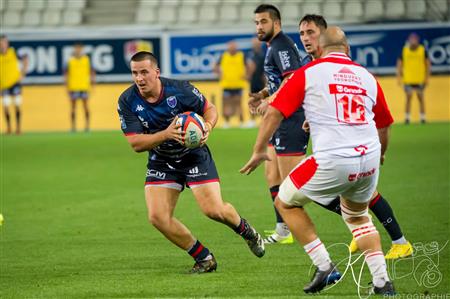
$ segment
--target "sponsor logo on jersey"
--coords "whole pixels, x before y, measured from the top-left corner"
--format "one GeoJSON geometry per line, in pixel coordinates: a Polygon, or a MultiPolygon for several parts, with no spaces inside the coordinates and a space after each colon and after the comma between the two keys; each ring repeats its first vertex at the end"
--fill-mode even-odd
{"type": "Polygon", "coordinates": [[[121,128],[124,129],[128,128],[127,127],[126,123],[124,119],[123,115],[119,115],[119,119],[121,124],[121,128]]]}
{"type": "Polygon", "coordinates": [[[177,104],[177,100],[175,96],[172,96],[168,97],[166,101],[167,101],[168,106],[172,108],[175,108],[177,104]]]}
{"type": "Polygon", "coordinates": [[[362,85],[362,82],[361,77],[358,76],[352,71],[347,67],[344,67],[337,72],[338,73],[333,74],[333,77],[335,81],[345,83],[353,83],[358,85],[362,85]]]}
{"type": "Polygon", "coordinates": [[[145,108],[141,105],[138,105],[135,110],[137,112],[143,111],[144,109],[145,108]]]}
{"type": "Polygon", "coordinates": [[[289,52],[287,51],[279,51],[278,53],[282,66],[283,70],[285,70],[291,67],[290,60],[289,52]]]}
{"type": "Polygon", "coordinates": [[[199,170],[197,166],[189,170],[189,173],[192,174],[198,174],[199,172],[199,170]]]}
{"type": "Polygon", "coordinates": [[[196,95],[200,100],[201,101],[203,102],[203,96],[197,88],[193,88],[192,93],[193,91],[194,95],[196,95]]]}
{"type": "Polygon", "coordinates": [[[358,95],[362,95],[366,96],[368,92],[364,89],[357,86],[340,84],[329,84],[329,90],[331,94],[345,94],[358,95]]]}

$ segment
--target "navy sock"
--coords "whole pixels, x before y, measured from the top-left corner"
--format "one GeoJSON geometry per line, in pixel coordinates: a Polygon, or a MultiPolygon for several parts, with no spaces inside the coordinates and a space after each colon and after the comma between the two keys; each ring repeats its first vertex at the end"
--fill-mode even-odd
{"type": "Polygon", "coordinates": [[[240,235],[245,239],[247,240],[252,239],[255,237],[250,225],[244,218],[241,218],[239,225],[236,227],[234,229],[235,232],[240,235]]]}
{"type": "Polygon", "coordinates": [[[327,209],[340,215],[341,215],[340,200],[340,196],[337,196],[332,202],[327,205],[323,205],[319,203],[315,203],[327,209]]]}
{"type": "Polygon", "coordinates": [[[371,201],[369,207],[374,214],[383,225],[393,241],[400,239],[403,235],[401,231],[400,227],[395,217],[392,209],[387,201],[379,193],[378,196],[371,201]]]}
{"type": "Polygon", "coordinates": [[[197,239],[196,241],[192,247],[188,250],[187,250],[190,256],[191,255],[196,261],[200,261],[205,259],[210,253],[208,249],[209,248],[204,247],[197,239]]]}
{"type": "MultiPolygon", "coordinates": [[[[278,194],[279,190],[279,185],[277,185],[269,188],[271,195],[271,196],[273,203],[275,199],[278,194]]],[[[284,223],[284,221],[282,217],[274,206],[275,213],[276,217],[276,222],[279,223],[284,223]]]]}

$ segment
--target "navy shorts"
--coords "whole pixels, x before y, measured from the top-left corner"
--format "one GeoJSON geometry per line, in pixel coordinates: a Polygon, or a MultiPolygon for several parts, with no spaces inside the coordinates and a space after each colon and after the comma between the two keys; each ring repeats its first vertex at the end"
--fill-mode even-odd
{"type": "Polygon", "coordinates": [[[169,159],[156,154],[152,154],[148,163],[145,184],[146,186],[157,185],[163,187],[179,190],[183,190],[185,185],[191,188],[207,183],[215,182],[219,182],[219,178],[215,164],[207,145],[193,150],[178,160],[174,159],[169,159]]]}
{"type": "Polygon", "coordinates": [[[79,99],[86,100],[88,99],[88,92],[86,91],[71,91],[69,92],[70,98],[71,100],[75,100],[79,99]]]}
{"type": "Polygon", "coordinates": [[[241,96],[243,92],[243,89],[224,89],[223,92],[223,96],[226,97],[237,96],[241,96]]]}
{"type": "Polygon", "coordinates": [[[280,126],[271,138],[270,143],[274,148],[276,152],[277,156],[298,156],[305,155],[307,150],[309,139],[309,133],[306,133],[302,128],[303,123],[305,120],[304,111],[296,111],[292,116],[288,118],[283,120],[280,126]]]}
{"type": "Polygon", "coordinates": [[[414,91],[412,90],[417,90],[422,91],[424,88],[424,84],[405,84],[404,87],[405,92],[409,92],[407,93],[414,91]]]}
{"type": "Polygon", "coordinates": [[[7,89],[2,90],[1,93],[2,96],[10,95],[11,96],[16,96],[21,94],[22,87],[20,82],[18,82],[11,87],[7,89]]]}

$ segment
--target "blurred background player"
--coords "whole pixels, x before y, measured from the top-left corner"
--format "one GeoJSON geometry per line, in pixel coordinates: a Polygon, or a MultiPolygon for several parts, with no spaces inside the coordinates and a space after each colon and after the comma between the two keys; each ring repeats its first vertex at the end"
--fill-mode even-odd
{"type": "Polygon", "coordinates": [[[217,170],[209,148],[205,143],[218,118],[216,107],[207,101],[199,91],[187,81],[173,80],[161,77],[156,57],[150,52],[141,51],[133,55],[130,63],[134,84],[122,93],[119,99],[118,111],[122,129],[128,142],[136,152],[148,152],[148,167],[145,186],[145,195],[150,223],[175,245],[184,250],[195,259],[195,264],[189,273],[204,273],[216,270],[217,263],[212,253],[195,238],[186,226],[174,217],[174,211],[180,194],[186,185],[190,188],[202,212],[211,219],[227,225],[243,238],[256,256],[261,257],[265,254],[263,239],[250,224],[240,216],[230,203],[223,202],[217,170]],[[176,123],[176,115],[190,110],[204,117],[207,130],[202,142],[203,146],[193,149],[189,149],[180,144],[182,139],[179,129],[180,125],[176,123]]]}
{"type": "Polygon", "coordinates": [[[77,100],[81,100],[83,104],[85,119],[85,131],[88,132],[90,127],[90,113],[88,103],[89,97],[89,93],[95,82],[96,74],[94,69],[92,68],[89,56],[83,53],[83,43],[74,43],[74,51],[72,56],[69,60],[65,69],[64,78],[65,76],[65,82],[71,104],[71,131],[76,132],[76,106],[77,100]]]}
{"type": "Polygon", "coordinates": [[[7,135],[12,133],[10,109],[11,103],[14,103],[16,124],[16,134],[21,134],[21,118],[22,90],[21,81],[25,77],[28,67],[28,58],[25,56],[17,56],[15,49],[9,45],[9,41],[6,35],[0,35],[0,86],[3,108],[7,127],[6,130],[7,135]]]}
{"type": "MultiPolygon", "coordinates": [[[[369,205],[370,210],[374,213],[377,218],[383,225],[392,240],[392,244],[390,249],[385,256],[386,259],[395,259],[412,255],[413,251],[412,245],[407,241],[402,232],[399,224],[388,201],[376,190],[369,205]]],[[[307,54],[302,60],[303,63],[320,58],[319,47],[319,35],[327,29],[327,23],[324,17],[320,15],[311,14],[307,14],[299,21],[299,29],[300,39],[307,54]]],[[[324,207],[338,214],[341,214],[340,203],[340,199],[338,196],[336,199],[324,207]]],[[[350,244],[350,250],[352,253],[359,250],[355,241],[354,238],[350,244]]]]}
{"type": "Polygon", "coordinates": [[[246,76],[245,57],[243,52],[238,50],[237,42],[231,41],[227,43],[227,50],[222,55],[214,70],[220,79],[220,85],[223,89],[222,108],[223,106],[222,114],[223,112],[224,121],[223,128],[228,128],[230,125],[230,118],[237,115],[239,117],[240,125],[243,126],[243,113],[241,105],[243,90],[246,84],[246,76]]]}
{"type": "MultiPolygon", "coordinates": [[[[261,41],[258,40],[258,38],[253,38],[251,42],[252,42],[252,49],[248,54],[246,60],[247,74],[247,78],[250,84],[250,93],[256,93],[264,89],[266,85],[266,80],[264,74],[264,60],[265,56],[263,50],[261,41]]],[[[251,114],[251,120],[247,123],[246,127],[254,127],[256,124],[254,118],[255,114],[251,114]]]]}
{"type": "Polygon", "coordinates": [[[402,53],[397,61],[397,79],[400,86],[403,84],[404,90],[406,94],[405,120],[405,124],[410,124],[410,119],[411,101],[414,90],[416,93],[419,101],[420,113],[420,121],[423,125],[426,121],[425,108],[424,90],[428,82],[431,72],[431,64],[424,46],[420,44],[420,37],[415,33],[411,33],[408,38],[407,43],[402,50],[402,53]]]}
{"type": "MultiPolygon", "coordinates": [[[[265,76],[267,80],[267,87],[250,95],[249,106],[252,113],[264,114],[270,101],[270,97],[282,86],[294,71],[301,67],[301,58],[297,47],[293,41],[286,35],[282,31],[281,16],[279,11],[274,5],[262,4],[255,9],[254,18],[258,39],[267,43],[268,47],[265,58],[264,67],[265,76]]],[[[265,175],[273,201],[277,197],[280,183],[298,163],[305,157],[309,136],[298,124],[304,122],[304,110],[300,108],[289,118],[285,119],[272,137],[268,149],[270,160],[265,162],[265,175]]],[[[285,244],[293,243],[293,239],[287,226],[278,212],[274,207],[276,215],[276,226],[274,231],[267,231],[268,237],[264,240],[268,244],[276,243],[285,244]]]]}

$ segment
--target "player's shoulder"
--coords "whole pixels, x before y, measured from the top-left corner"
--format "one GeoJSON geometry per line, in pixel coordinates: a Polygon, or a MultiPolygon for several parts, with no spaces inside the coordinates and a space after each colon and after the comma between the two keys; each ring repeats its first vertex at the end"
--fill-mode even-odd
{"type": "Polygon", "coordinates": [[[278,49],[288,48],[293,47],[295,43],[294,42],[291,38],[282,31],[278,33],[278,34],[274,39],[272,45],[273,48],[278,49]]]}
{"type": "Polygon", "coordinates": [[[123,103],[130,102],[132,98],[136,95],[135,85],[134,84],[130,86],[125,90],[122,93],[119,97],[119,103],[123,103]]]}
{"type": "Polygon", "coordinates": [[[160,77],[161,82],[163,86],[166,90],[174,90],[174,92],[184,92],[188,90],[190,91],[192,90],[192,86],[190,82],[186,80],[173,79],[164,77],[160,77]]]}

